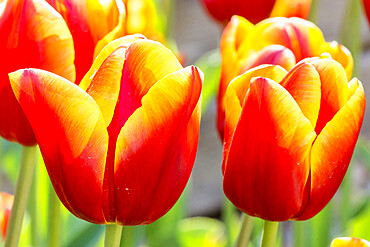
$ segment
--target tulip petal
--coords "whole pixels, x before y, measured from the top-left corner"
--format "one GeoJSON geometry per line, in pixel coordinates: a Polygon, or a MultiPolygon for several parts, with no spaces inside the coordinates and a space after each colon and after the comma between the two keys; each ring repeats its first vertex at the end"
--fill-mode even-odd
{"type": "Polygon", "coordinates": [[[304,198],[304,191],[309,174],[309,159],[310,149],[316,135],[309,121],[305,118],[296,102],[284,88],[274,81],[264,78],[254,78],[245,100],[240,118],[234,133],[229,153],[226,162],[224,177],[224,190],[226,195],[235,206],[247,214],[271,221],[285,221],[298,212],[302,205],[304,198]]]}
{"type": "Polygon", "coordinates": [[[316,124],[319,114],[321,98],[321,86],[320,77],[315,68],[310,64],[304,63],[300,63],[291,70],[289,71],[288,75],[284,78],[280,84],[289,92],[300,108],[305,117],[310,121],[314,129],[316,124]]]}
{"type": "Polygon", "coordinates": [[[115,1],[116,5],[117,3],[117,8],[119,12],[118,23],[112,30],[101,39],[98,41],[95,47],[94,52],[94,61],[100,52],[106,45],[114,40],[119,38],[125,36],[126,32],[125,22],[126,14],[125,7],[122,1],[115,1]]]}
{"type": "Polygon", "coordinates": [[[141,99],[156,82],[160,80],[165,76],[171,73],[182,69],[181,65],[174,54],[167,48],[158,42],[147,40],[138,40],[130,45],[127,49],[126,54],[126,59],[122,73],[122,78],[121,91],[118,104],[116,109],[120,114],[116,116],[117,118],[112,120],[112,124],[109,129],[111,135],[117,136],[126,121],[137,108],[141,106],[141,99]]]}
{"type": "Polygon", "coordinates": [[[290,70],[296,63],[295,57],[291,50],[279,45],[269,45],[254,53],[251,53],[251,55],[246,57],[241,63],[242,65],[245,62],[240,72],[244,72],[251,68],[264,64],[281,65],[285,70],[290,70]]]}
{"type": "Polygon", "coordinates": [[[0,18],[0,36],[5,38],[0,39],[0,52],[3,58],[0,62],[0,135],[11,141],[16,141],[24,145],[35,145],[36,141],[31,128],[24,115],[14,96],[9,82],[8,73],[9,73],[21,68],[33,67],[40,68],[56,73],[70,80],[75,80],[74,54],[73,43],[71,35],[62,17],[44,1],[36,0],[24,0],[22,1],[2,1],[1,5],[3,9],[0,18]]]}
{"type": "Polygon", "coordinates": [[[347,48],[342,45],[337,43],[336,41],[331,41],[333,42],[325,42],[322,49],[321,53],[322,53],[326,52],[330,54],[333,59],[341,64],[345,70],[348,79],[352,77],[353,63],[353,58],[350,52],[347,48]]]}
{"type": "Polygon", "coordinates": [[[33,129],[41,150],[50,178],[59,197],[65,206],[76,216],[94,223],[106,223],[102,214],[103,195],[102,191],[105,161],[108,143],[108,136],[103,117],[98,106],[90,96],[73,83],[46,71],[33,69],[19,70],[9,75],[12,87],[15,95],[27,117],[33,129]]]}
{"type": "Polygon", "coordinates": [[[120,90],[122,71],[125,59],[126,47],[119,47],[109,55],[103,62],[94,76],[89,86],[86,91],[95,101],[99,106],[104,116],[106,124],[106,127],[108,127],[113,117],[120,90]]]}
{"type": "Polygon", "coordinates": [[[239,73],[241,69],[239,62],[240,59],[247,55],[242,52],[240,53],[239,49],[242,47],[242,43],[253,29],[253,25],[245,19],[241,17],[237,16],[233,16],[231,20],[225,29],[222,35],[221,42],[221,52],[222,58],[221,71],[221,75],[219,89],[217,99],[217,125],[220,136],[223,140],[224,123],[225,111],[222,101],[226,90],[231,80],[235,78],[239,73]]]}
{"type": "Polygon", "coordinates": [[[201,75],[196,67],[189,67],[168,75],[154,85],[142,99],[142,106],[135,111],[126,122],[119,135],[117,141],[114,178],[116,205],[118,209],[117,221],[124,225],[147,224],[159,218],[171,208],[182,192],[189,178],[194,162],[198,139],[200,114],[201,75]]]}
{"type": "Polygon", "coordinates": [[[295,216],[297,220],[305,220],[310,218],[317,214],[330,200],[334,195],[338,188],[346,172],[360,131],[365,109],[365,99],[364,90],[361,83],[356,79],[352,79],[349,84],[357,89],[349,100],[337,113],[329,123],[327,123],[318,136],[313,145],[311,153],[311,189],[308,203],[302,215],[295,216]]]}
{"type": "Polygon", "coordinates": [[[358,238],[352,237],[342,237],[334,239],[331,243],[330,246],[331,247],[370,247],[370,242],[366,240],[358,238]]]}
{"type": "Polygon", "coordinates": [[[270,17],[278,17],[282,16],[287,17],[294,17],[292,16],[299,17],[305,19],[308,17],[310,11],[311,1],[312,0],[298,0],[300,1],[294,0],[276,0],[274,7],[271,13],[270,17]]]}
{"type": "MultiPolygon", "coordinates": [[[[224,98],[225,118],[224,148],[224,158],[227,157],[232,138],[234,132],[242,110],[244,99],[248,91],[250,86],[250,82],[253,77],[263,77],[268,78],[275,81],[281,81],[287,73],[283,68],[279,66],[267,65],[262,65],[248,71],[241,75],[235,78],[230,84],[227,90],[224,98]]],[[[222,169],[224,171],[225,162],[223,162],[222,169]]]]}
{"type": "Polygon", "coordinates": [[[87,90],[89,86],[97,71],[101,66],[102,64],[111,53],[119,47],[126,47],[126,48],[131,45],[131,43],[136,41],[140,39],[145,39],[145,37],[141,35],[129,35],[131,36],[126,36],[118,39],[111,42],[102,49],[94,61],[90,69],[83,78],[80,84],[79,85],[83,90],[87,90]]]}
{"type": "Polygon", "coordinates": [[[109,0],[98,2],[100,1],[78,0],[47,0],[63,17],[72,33],[76,56],[75,62],[77,73],[76,80],[78,84],[89,69],[93,61],[94,50],[97,42],[107,34],[117,25],[118,15],[118,11],[115,0],[109,0]]]}
{"type": "Polygon", "coordinates": [[[318,135],[322,129],[334,116],[347,102],[349,98],[349,93],[347,77],[343,68],[339,63],[329,58],[323,58],[318,59],[311,59],[310,63],[315,67],[320,76],[321,84],[321,97],[320,110],[318,119],[315,130],[318,135]]]}

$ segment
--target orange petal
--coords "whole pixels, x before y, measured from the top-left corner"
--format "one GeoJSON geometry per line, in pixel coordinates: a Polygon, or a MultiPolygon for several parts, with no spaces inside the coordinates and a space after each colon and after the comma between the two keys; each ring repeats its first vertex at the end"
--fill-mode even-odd
{"type": "Polygon", "coordinates": [[[14,96],[9,82],[8,73],[18,69],[30,67],[41,68],[58,74],[70,80],[75,80],[74,56],[73,41],[70,33],[62,17],[45,2],[38,0],[25,0],[21,1],[2,1],[2,13],[0,17],[0,37],[7,37],[0,40],[0,52],[3,58],[0,62],[0,135],[11,141],[16,141],[25,145],[35,145],[36,141],[31,128],[24,115],[14,96]]]}
{"type": "Polygon", "coordinates": [[[337,238],[332,241],[330,247],[370,247],[370,242],[367,241],[363,239],[351,237],[339,237],[341,238],[337,238]]]}
{"type": "Polygon", "coordinates": [[[366,104],[363,86],[356,78],[350,81],[351,88],[354,84],[357,89],[349,100],[336,114],[331,121],[327,123],[318,136],[313,145],[311,153],[311,189],[308,203],[302,215],[296,216],[297,220],[305,220],[310,218],[317,214],[330,200],[334,195],[342,181],[348,167],[359,133],[363,119],[366,104]]]}
{"type": "MultiPolygon", "coordinates": [[[[333,42],[325,42],[322,49],[321,53],[322,53],[326,52],[330,54],[333,59],[341,64],[345,70],[348,79],[352,77],[353,65],[353,58],[350,52],[347,48],[342,45],[337,43],[336,41],[331,41],[333,42]]],[[[318,54],[316,55],[320,55],[322,54],[318,54]]]]}
{"type": "Polygon", "coordinates": [[[125,59],[126,49],[128,48],[120,46],[108,56],[101,65],[99,69],[94,76],[89,86],[86,91],[95,101],[99,106],[102,112],[107,126],[109,125],[113,117],[120,90],[122,71],[125,59]]]}
{"type": "Polygon", "coordinates": [[[94,61],[90,69],[83,78],[80,84],[79,85],[83,90],[87,90],[89,86],[97,71],[98,71],[102,64],[108,56],[119,47],[126,47],[126,48],[131,45],[131,43],[136,41],[140,39],[145,39],[145,37],[141,35],[129,35],[131,36],[126,36],[118,39],[111,42],[102,49],[94,61]]]}
{"type": "Polygon", "coordinates": [[[142,99],[142,106],[133,113],[122,128],[117,141],[115,167],[115,184],[116,206],[118,210],[117,221],[125,225],[148,224],[159,218],[171,208],[182,192],[188,180],[193,166],[198,140],[200,117],[200,111],[201,77],[196,67],[188,67],[177,72],[168,75],[154,85],[142,99]]]}
{"type": "Polygon", "coordinates": [[[73,83],[46,71],[33,69],[19,70],[10,74],[10,79],[14,93],[29,121],[33,129],[44,159],[50,178],[59,197],[65,206],[78,217],[94,223],[106,223],[102,214],[103,186],[104,167],[108,144],[108,136],[104,120],[98,106],[90,96],[73,83]]]}
{"type": "Polygon", "coordinates": [[[347,77],[343,68],[339,63],[329,58],[323,58],[317,59],[313,59],[309,62],[315,67],[320,76],[321,84],[321,99],[319,117],[316,126],[315,131],[319,134],[322,129],[333,117],[337,112],[340,109],[346,104],[349,98],[349,93],[347,77]]]}
{"type": "MultiPolygon", "coordinates": [[[[295,57],[291,50],[279,45],[270,45],[263,48],[259,51],[252,53],[245,59],[245,64],[244,65],[240,72],[244,72],[251,68],[264,64],[280,65],[287,70],[290,70],[296,63],[295,57]]],[[[243,60],[242,64],[244,63],[243,60]]]]}
{"type": "MultiPolygon", "coordinates": [[[[263,77],[268,78],[275,81],[281,81],[287,73],[283,68],[279,66],[265,65],[261,65],[261,66],[254,68],[235,78],[230,84],[227,90],[224,98],[225,116],[224,150],[224,158],[227,157],[233,134],[240,116],[244,100],[250,86],[250,82],[253,77],[263,77]]],[[[223,162],[222,169],[224,172],[224,167],[225,163],[223,162]]]]}
{"type": "Polygon", "coordinates": [[[173,53],[167,48],[160,43],[148,40],[138,40],[129,46],[126,52],[126,59],[122,73],[122,77],[121,92],[119,100],[119,104],[116,109],[119,114],[112,124],[115,125],[110,127],[112,135],[117,135],[126,121],[137,108],[141,106],[141,99],[156,82],[160,80],[165,76],[183,68],[173,53]]]}
{"type": "Polygon", "coordinates": [[[221,38],[221,45],[220,45],[222,60],[221,69],[221,73],[219,89],[217,99],[217,105],[218,109],[217,114],[217,125],[220,136],[223,138],[224,122],[224,112],[225,110],[222,104],[223,98],[226,90],[231,80],[235,78],[239,74],[241,69],[240,65],[240,61],[247,55],[242,52],[241,54],[239,49],[241,48],[242,44],[253,28],[253,24],[252,24],[242,17],[237,16],[233,16],[231,20],[225,28],[221,38]]]}
{"type": "Polygon", "coordinates": [[[287,17],[293,17],[293,16],[302,18],[307,19],[308,16],[310,11],[311,4],[311,0],[276,0],[275,4],[270,16],[273,17],[278,17],[282,16],[287,17]]]}
{"type": "Polygon", "coordinates": [[[286,77],[282,80],[280,84],[289,92],[296,102],[300,108],[305,117],[310,121],[314,129],[316,124],[319,114],[321,98],[321,84],[319,75],[315,68],[311,64],[305,63],[300,63],[291,70],[289,72],[286,77]]]}
{"type": "Polygon", "coordinates": [[[75,63],[77,72],[77,76],[76,80],[78,84],[89,69],[93,61],[94,50],[97,43],[100,40],[107,34],[114,29],[118,22],[119,12],[115,0],[97,1],[99,0],[48,0],[49,3],[62,15],[71,31],[73,38],[76,55],[75,63]]]}
{"type": "Polygon", "coordinates": [[[121,38],[119,37],[125,36],[126,32],[125,22],[126,18],[126,16],[125,5],[120,1],[116,1],[118,11],[119,11],[118,23],[117,24],[112,30],[101,39],[98,41],[95,47],[94,52],[94,61],[98,55],[103,48],[109,43],[116,39],[121,38]]]}
{"type": "Polygon", "coordinates": [[[301,59],[315,55],[320,55],[322,45],[325,41],[322,32],[317,26],[310,22],[299,18],[291,18],[277,17],[264,20],[256,25],[254,35],[249,41],[250,43],[254,44],[254,49],[260,49],[266,46],[273,44],[281,45],[291,50],[295,55],[297,61],[300,61],[301,59]]]}
{"type": "Polygon", "coordinates": [[[224,190],[226,195],[235,206],[247,214],[271,221],[286,221],[300,210],[304,196],[304,190],[309,174],[309,152],[316,135],[309,121],[305,118],[296,102],[284,88],[274,81],[261,77],[252,79],[251,87],[246,97],[238,124],[234,133],[228,157],[227,156],[224,177],[224,190]]]}

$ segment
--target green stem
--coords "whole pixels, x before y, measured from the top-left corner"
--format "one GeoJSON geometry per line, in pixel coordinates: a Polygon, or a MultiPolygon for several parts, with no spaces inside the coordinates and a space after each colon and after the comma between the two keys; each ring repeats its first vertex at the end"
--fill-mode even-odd
{"type": "Polygon", "coordinates": [[[39,216],[37,194],[38,194],[37,187],[37,180],[38,182],[37,173],[37,163],[35,166],[34,178],[32,182],[29,201],[29,209],[31,220],[31,240],[32,246],[40,246],[39,241],[39,231],[40,227],[39,222],[39,216]]]}
{"type": "Polygon", "coordinates": [[[49,223],[48,246],[58,247],[61,246],[61,215],[60,202],[53,188],[50,189],[49,204],[49,223]]]}
{"type": "Polygon", "coordinates": [[[306,244],[304,236],[305,236],[305,222],[296,221],[294,222],[293,222],[294,240],[294,246],[297,246],[304,247],[308,244],[306,244]]]}
{"type": "Polygon", "coordinates": [[[14,202],[9,221],[5,243],[4,247],[17,247],[19,241],[21,228],[26,207],[31,186],[34,170],[35,164],[36,150],[37,150],[36,146],[28,147],[23,146],[22,155],[19,172],[16,185],[15,192],[14,202]]]}
{"type": "Polygon", "coordinates": [[[275,245],[277,232],[278,228],[278,222],[268,221],[266,220],[264,223],[264,227],[262,236],[261,247],[272,247],[275,245]]]}
{"type": "Polygon", "coordinates": [[[317,12],[318,0],[312,0],[309,16],[309,19],[310,21],[315,23],[317,19],[317,12]]]}
{"type": "Polygon", "coordinates": [[[251,234],[253,228],[254,218],[242,213],[242,223],[239,235],[235,245],[235,247],[243,247],[248,245],[251,234]]]}
{"type": "Polygon", "coordinates": [[[342,44],[348,48],[352,54],[354,62],[353,75],[358,76],[360,71],[359,70],[359,58],[361,54],[362,50],[361,35],[361,20],[362,8],[360,0],[351,0],[347,2],[347,6],[344,18],[342,18],[341,39],[342,44]]]}
{"type": "Polygon", "coordinates": [[[232,220],[233,216],[235,213],[235,208],[232,203],[228,200],[226,196],[224,196],[223,205],[222,215],[222,219],[225,224],[225,228],[226,236],[227,240],[226,247],[231,247],[233,242],[232,233],[233,222],[232,220]]]}
{"type": "Polygon", "coordinates": [[[115,224],[110,224],[106,225],[105,239],[104,243],[104,247],[119,247],[121,238],[122,230],[122,226],[115,224]]]}

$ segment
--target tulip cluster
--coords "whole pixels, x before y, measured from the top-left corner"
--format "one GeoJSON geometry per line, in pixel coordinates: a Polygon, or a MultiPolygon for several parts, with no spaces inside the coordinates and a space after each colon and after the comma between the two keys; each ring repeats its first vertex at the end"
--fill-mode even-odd
{"type": "Polygon", "coordinates": [[[78,84],[89,69],[102,48],[111,41],[127,34],[141,33],[152,39],[163,41],[162,35],[156,30],[157,20],[156,12],[153,2],[149,0],[127,0],[123,2],[114,0],[102,1],[95,0],[91,1],[83,0],[48,0],[49,4],[43,0],[5,0],[4,5],[4,10],[0,17],[0,36],[9,38],[0,40],[0,51],[7,59],[2,60],[0,68],[0,135],[10,141],[15,141],[23,145],[35,145],[36,141],[33,131],[12,92],[8,77],[8,73],[24,68],[38,68],[52,72],[78,84]]]}
{"type": "Polygon", "coordinates": [[[165,214],[175,203],[184,189],[192,170],[198,143],[202,78],[201,72],[195,67],[183,68],[172,52],[159,43],[147,40],[141,36],[127,36],[109,43],[100,53],[79,86],[52,73],[36,69],[19,70],[9,75],[13,91],[33,129],[53,185],[61,201],[75,216],[91,222],[102,224],[113,222],[124,225],[149,224],[165,214]]]}
{"type": "Polygon", "coordinates": [[[234,16],[224,30],[221,40],[221,53],[222,59],[220,83],[217,102],[218,104],[217,125],[221,139],[223,139],[225,106],[224,105],[224,94],[231,80],[237,76],[252,68],[262,64],[269,64],[280,65],[288,71],[298,62],[305,58],[319,56],[325,52],[330,54],[332,58],[340,63],[344,68],[349,79],[351,77],[353,65],[353,60],[349,51],[343,46],[335,42],[326,42],[321,31],[317,26],[310,22],[299,18],[273,18],[267,19],[255,25],[252,24],[242,17],[234,16]]]}
{"type": "Polygon", "coordinates": [[[288,72],[280,66],[265,65],[249,70],[232,81],[225,94],[225,125],[223,166],[224,182],[224,192],[233,204],[243,212],[269,221],[306,220],[317,214],[330,200],[338,188],[346,172],[360,131],[366,104],[362,83],[355,78],[348,82],[345,71],[339,63],[331,59],[328,54],[320,58],[308,58],[298,63],[288,72]]]}

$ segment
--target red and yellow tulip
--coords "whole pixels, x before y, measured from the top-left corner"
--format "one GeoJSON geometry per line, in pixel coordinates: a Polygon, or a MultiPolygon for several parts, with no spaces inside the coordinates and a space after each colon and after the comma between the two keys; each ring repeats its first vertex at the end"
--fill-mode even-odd
{"type": "Polygon", "coordinates": [[[63,17],[72,33],[76,55],[75,63],[77,75],[76,82],[79,83],[90,68],[95,58],[106,44],[122,36],[129,34],[141,33],[149,38],[160,37],[156,29],[157,21],[157,17],[154,3],[150,0],[114,0],[47,0],[63,17]]]}
{"type": "Polygon", "coordinates": [[[223,184],[225,194],[236,207],[247,214],[271,221],[306,220],[317,214],[332,198],[339,186],[347,170],[360,131],[365,109],[365,97],[362,83],[355,78],[348,82],[346,73],[342,66],[328,55],[322,57],[310,58],[301,61],[288,72],[280,66],[272,65],[262,65],[247,71],[233,80],[225,93],[225,126],[223,164],[223,184]]]}
{"type": "Polygon", "coordinates": [[[13,202],[14,198],[13,195],[9,194],[5,192],[0,192],[0,229],[2,238],[5,239],[7,228],[11,210],[13,206],[13,202]]]}
{"type": "Polygon", "coordinates": [[[330,247],[370,247],[370,242],[366,240],[358,238],[350,237],[342,237],[340,238],[335,238],[331,243],[330,247]]]}
{"type": "Polygon", "coordinates": [[[222,59],[220,83],[217,102],[218,104],[217,125],[220,136],[223,138],[224,126],[224,113],[225,109],[223,99],[226,90],[231,80],[249,69],[262,64],[271,64],[280,65],[288,71],[298,62],[305,58],[319,56],[325,52],[329,53],[333,59],[339,62],[345,69],[348,79],[352,76],[353,60],[349,51],[343,46],[335,42],[326,42],[320,29],[311,22],[298,18],[271,18],[254,25],[242,17],[234,16],[224,30],[221,40],[221,53],[222,59]]]}
{"type": "Polygon", "coordinates": [[[36,141],[33,132],[12,91],[8,77],[8,73],[12,72],[18,69],[30,67],[39,68],[51,71],[70,80],[74,81],[75,77],[75,68],[73,63],[74,57],[73,40],[65,22],[59,14],[54,10],[43,0],[6,0],[1,3],[0,20],[0,52],[3,58],[0,63],[0,135],[10,141],[16,141],[24,145],[35,145],[36,141]]]}
{"type": "Polygon", "coordinates": [[[124,225],[149,224],[165,214],[176,202],[188,181],[194,162],[198,143],[202,78],[201,72],[194,66],[183,68],[171,51],[159,43],[148,40],[141,36],[127,36],[109,43],[100,53],[79,86],[63,78],[42,70],[32,69],[20,70],[10,74],[10,80],[16,97],[30,122],[41,150],[51,181],[61,201],[75,216],[91,222],[102,224],[113,222],[124,225]]]}
{"type": "Polygon", "coordinates": [[[310,11],[311,4],[311,0],[262,0],[258,1],[252,0],[202,0],[203,4],[206,8],[211,16],[216,20],[220,22],[225,24],[230,21],[231,17],[234,15],[238,15],[243,17],[247,19],[253,23],[257,23],[267,18],[272,17],[296,17],[307,18],[310,11]]]}

